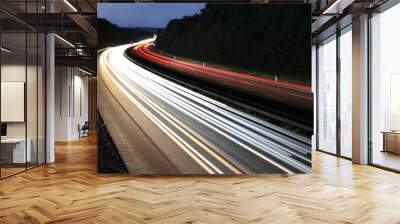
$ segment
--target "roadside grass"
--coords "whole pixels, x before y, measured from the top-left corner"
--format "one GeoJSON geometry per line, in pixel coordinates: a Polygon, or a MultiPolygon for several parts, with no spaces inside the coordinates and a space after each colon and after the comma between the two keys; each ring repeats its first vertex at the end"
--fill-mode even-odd
{"type": "Polygon", "coordinates": [[[277,80],[287,82],[305,85],[310,87],[310,81],[306,81],[302,79],[297,78],[290,75],[280,74],[273,74],[263,71],[257,71],[244,69],[237,67],[231,66],[227,66],[219,64],[204,62],[198,60],[187,58],[182,57],[171,54],[152,47],[151,50],[152,51],[159,54],[173,58],[175,57],[177,59],[193,63],[200,65],[206,65],[211,67],[223,69],[236,72],[243,73],[259,77],[273,79],[277,78],[277,80]]]}

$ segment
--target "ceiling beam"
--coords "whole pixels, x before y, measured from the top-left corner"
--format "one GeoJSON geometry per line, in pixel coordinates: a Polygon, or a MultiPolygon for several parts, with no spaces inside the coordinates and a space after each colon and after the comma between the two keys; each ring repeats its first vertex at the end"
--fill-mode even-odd
{"type": "Polygon", "coordinates": [[[55,65],[58,66],[73,66],[86,67],[94,71],[96,71],[97,64],[97,60],[95,57],[87,56],[55,56],[55,65]]]}
{"type": "Polygon", "coordinates": [[[91,46],[94,47],[96,46],[97,42],[96,43],[97,35],[97,31],[88,21],[85,17],[79,14],[67,14],[67,16],[79,26],[81,27],[85,34],[87,43],[91,46]]]}

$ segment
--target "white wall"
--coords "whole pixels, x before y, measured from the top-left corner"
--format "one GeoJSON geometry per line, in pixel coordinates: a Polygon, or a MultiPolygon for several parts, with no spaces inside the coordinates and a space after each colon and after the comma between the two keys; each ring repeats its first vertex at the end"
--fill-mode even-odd
{"type": "Polygon", "coordinates": [[[68,96],[69,91],[69,87],[71,82],[70,79],[70,69],[67,67],[56,67],[55,70],[55,141],[67,141],[69,138],[69,125],[68,120],[69,122],[69,94],[68,96]]]}
{"type": "MultiPolygon", "coordinates": [[[[26,73],[25,68],[26,70],[25,64],[22,65],[18,64],[3,64],[1,67],[1,81],[18,81],[25,82],[25,75],[26,73]]],[[[12,123],[7,123],[7,137],[25,137],[25,122],[10,122],[12,123]]],[[[2,108],[0,109],[4,110],[7,108],[2,108]]]]}
{"type": "Polygon", "coordinates": [[[56,67],[56,80],[55,87],[56,85],[55,98],[55,141],[67,141],[79,138],[78,125],[83,125],[88,119],[88,78],[81,72],[78,69],[70,67],[56,67]]]}
{"type": "MultiPolygon", "coordinates": [[[[23,138],[27,136],[31,143],[30,147],[32,152],[32,161],[35,162],[37,157],[40,163],[44,163],[44,154],[45,146],[44,135],[45,133],[44,128],[45,124],[44,111],[44,79],[43,81],[44,75],[42,72],[42,67],[33,66],[31,65],[25,66],[25,63],[3,63],[1,67],[2,72],[1,75],[1,82],[22,82],[26,83],[26,108],[25,105],[21,108],[21,113],[26,113],[27,117],[26,121],[18,122],[7,122],[7,138],[23,138]],[[38,152],[40,156],[36,156],[38,152]]],[[[0,109],[4,112],[8,110],[12,110],[12,108],[4,107],[0,109]]],[[[9,111],[7,112],[15,113],[15,111],[9,111]]],[[[2,97],[8,97],[3,95],[2,97]]]]}
{"type": "MultiPolygon", "coordinates": [[[[26,69],[25,64],[21,65],[22,64],[3,64],[1,68],[1,81],[8,82],[8,81],[12,81],[25,82],[26,69]]],[[[25,137],[25,122],[7,122],[7,136],[10,137],[25,137]]],[[[36,73],[36,68],[32,66],[27,66],[28,73],[33,72],[34,68],[36,73]]],[[[33,96],[37,97],[36,96],[36,92],[34,93],[27,93],[28,97],[33,96]]],[[[8,108],[2,108],[2,110],[6,110],[8,108]]],[[[28,117],[29,122],[30,121],[30,117],[28,117]]]]}
{"type": "Polygon", "coordinates": [[[3,110],[1,110],[1,122],[24,122],[25,120],[24,116],[25,106],[25,82],[9,82],[1,81],[1,108],[6,108],[3,110]]]}
{"type": "Polygon", "coordinates": [[[77,128],[78,124],[83,125],[85,121],[88,121],[88,80],[87,76],[82,76],[82,73],[79,72],[77,76],[76,74],[77,70],[75,70],[74,81],[73,86],[74,84],[74,103],[72,125],[73,129],[72,130],[72,135],[76,137],[78,137],[79,133],[77,128]]]}

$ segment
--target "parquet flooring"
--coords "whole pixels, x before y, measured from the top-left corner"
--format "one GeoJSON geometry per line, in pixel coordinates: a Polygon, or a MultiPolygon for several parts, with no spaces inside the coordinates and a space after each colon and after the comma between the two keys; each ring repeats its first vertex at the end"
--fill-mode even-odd
{"type": "Polygon", "coordinates": [[[96,139],[91,137],[66,144],[57,144],[56,163],[40,167],[0,181],[0,223],[211,223],[386,223],[400,223],[400,175],[368,166],[351,165],[351,162],[318,152],[314,152],[314,174],[296,175],[288,177],[276,175],[272,176],[234,177],[133,177],[122,175],[99,175],[96,171],[96,139]]]}
{"type": "Polygon", "coordinates": [[[21,168],[23,167],[20,168],[8,167],[6,168],[1,168],[1,173],[2,177],[6,177],[17,173],[20,172],[24,171],[25,169],[25,167],[21,168]]]}

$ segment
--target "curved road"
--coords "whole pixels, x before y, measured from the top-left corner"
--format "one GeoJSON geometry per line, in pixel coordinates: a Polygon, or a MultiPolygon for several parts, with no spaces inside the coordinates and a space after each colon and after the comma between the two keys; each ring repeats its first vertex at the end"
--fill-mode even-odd
{"type": "Polygon", "coordinates": [[[116,145],[127,168],[131,174],[229,174],[284,173],[311,172],[311,150],[308,139],[289,131],[271,124],[174,83],[159,76],[134,63],[125,56],[125,50],[137,46],[143,46],[152,42],[154,37],[137,43],[110,48],[99,55],[99,75],[98,86],[99,98],[98,105],[99,111],[116,145]]]}

